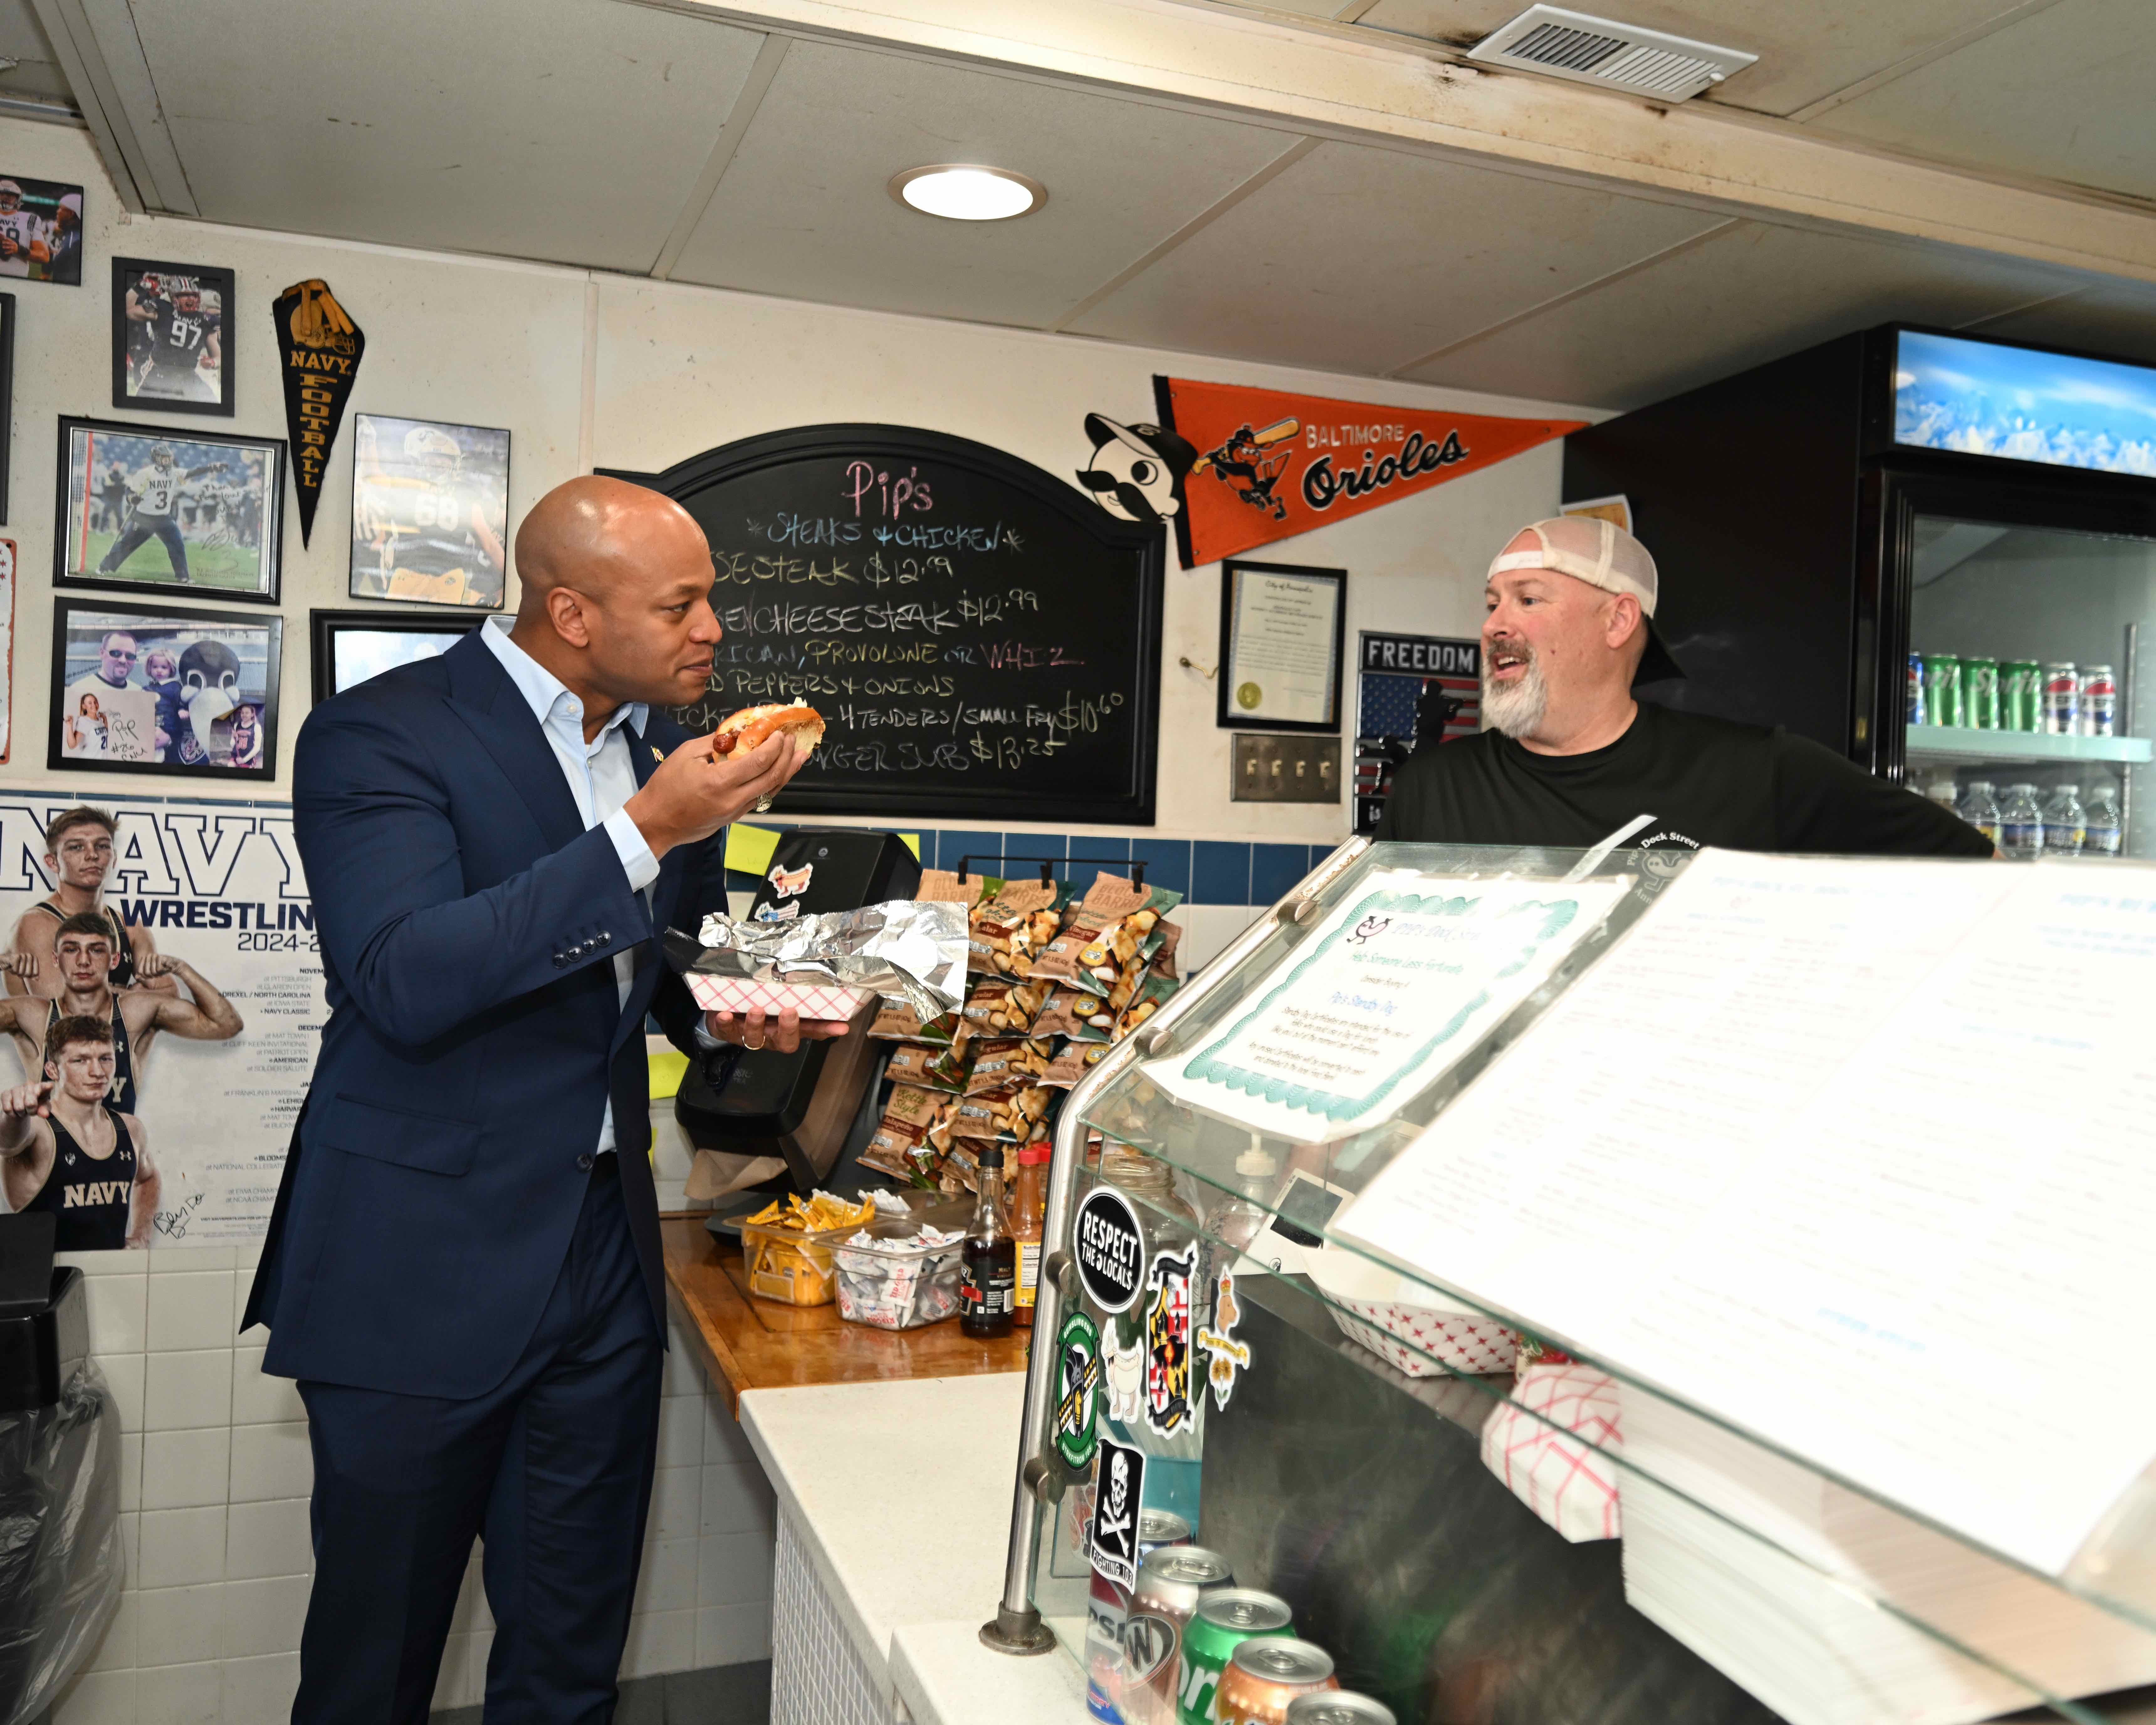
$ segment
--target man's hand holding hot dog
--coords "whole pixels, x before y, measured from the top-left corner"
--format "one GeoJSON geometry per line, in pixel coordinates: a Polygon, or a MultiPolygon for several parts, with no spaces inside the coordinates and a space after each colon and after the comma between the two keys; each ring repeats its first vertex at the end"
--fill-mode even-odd
{"type": "Polygon", "coordinates": [[[809,752],[788,735],[773,735],[753,750],[716,755],[711,737],[696,738],[677,747],[654,769],[649,780],[623,806],[657,858],[675,846],[706,838],[783,788],[797,773],[809,752]]]}

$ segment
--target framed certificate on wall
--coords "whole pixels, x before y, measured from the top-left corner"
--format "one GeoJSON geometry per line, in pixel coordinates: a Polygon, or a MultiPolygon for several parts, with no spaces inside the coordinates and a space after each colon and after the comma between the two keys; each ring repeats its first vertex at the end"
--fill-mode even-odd
{"type": "Polygon", "coordinates": [[[1223,728],[1337,733],[1340,727],[1347,574],[1345,571],[1232,560],[1222,563],[1222,608],[1217,723],[1223,728]]]}

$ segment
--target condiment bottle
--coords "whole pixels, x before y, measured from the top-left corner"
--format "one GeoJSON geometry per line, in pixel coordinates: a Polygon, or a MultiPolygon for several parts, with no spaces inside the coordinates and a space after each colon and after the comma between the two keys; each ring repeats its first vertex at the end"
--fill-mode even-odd
{"type": "Polygon", "coordinates": [[[1016,1246],[1016,1271],[1014,1322],[1024,1327],[1033,1324],[1043,1243],[1045,1189],[1052,1147],[1046,1142],[1027,1144],[1018,1151],[1011,1230],[1016,1246]]]}
{"type": "Polygon", "coordinates": [[[1013,1327],[1017,1254],[1004,1205],[1003,1193],[1003,1155],[1000,1147],[990,1146],[979,1153],[978,1173],[979,1191],[973,1218],[961,1250],[960,1322],[963,1332],[971,1337],[992,1338],[1009,1335],[1013,1327]]]}

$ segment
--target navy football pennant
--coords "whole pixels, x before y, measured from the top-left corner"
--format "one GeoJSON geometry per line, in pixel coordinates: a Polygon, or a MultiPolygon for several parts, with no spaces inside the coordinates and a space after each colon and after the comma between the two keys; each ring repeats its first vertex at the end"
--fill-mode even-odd
{"type": "Polygon", "coordinates": [[[365,347],[365,336],[322,280],[311,279],[287,288],[274,302],[273,310],[282,373],[299,517],[304,545],[308,542],[331,449],[342,418],[365,347]]]}

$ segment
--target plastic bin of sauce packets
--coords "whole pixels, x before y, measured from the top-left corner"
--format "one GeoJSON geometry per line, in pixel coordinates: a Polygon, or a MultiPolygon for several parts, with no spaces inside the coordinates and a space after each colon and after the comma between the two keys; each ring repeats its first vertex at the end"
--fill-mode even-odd
{"type": "Polygon", "coordinates": [[[862,1164],[916,1186],[955,1194],[977,1187],[978,1151],[983,1144],[1021,1145],[1048,1137],[1064,1095],[1110,1047],[1146,1022],[1179,984],[1174,962],[1181,927],[1164,919],[1182,896],[1103,872],[1079,898],[1067,882],[1000,879],[931,870],[922,874],[921,899],[963,906],[968,928],[968,992],[957,1010],[931,1017],[892,1005],[878,1014],[869,1034],[896,1044],[885,1076],[893,1082],[879,1127],[860,1158],[862,1164]]]}

